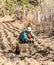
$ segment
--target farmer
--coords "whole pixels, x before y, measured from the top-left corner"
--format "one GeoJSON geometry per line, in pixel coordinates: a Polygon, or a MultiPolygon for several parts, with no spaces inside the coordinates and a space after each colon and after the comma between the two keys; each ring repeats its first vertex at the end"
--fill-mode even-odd
{"type": "Polygon", "coordinates": [[[19,42],[24,43],[34,43],[35,39],[35,37],[36,37],[32,31],[31,27],[28,27],[27,30],[23,30],[20,34],[19,38],[19,42]]]}

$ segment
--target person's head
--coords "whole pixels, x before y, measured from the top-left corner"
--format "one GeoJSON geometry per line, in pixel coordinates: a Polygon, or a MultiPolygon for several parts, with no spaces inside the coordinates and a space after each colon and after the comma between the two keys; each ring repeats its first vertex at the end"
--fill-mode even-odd
{"type": "Polygon", "coordinates": [[[28,27],[27,30],[28,33],[31,33],[32,31],[31,27],[28,27]]]}

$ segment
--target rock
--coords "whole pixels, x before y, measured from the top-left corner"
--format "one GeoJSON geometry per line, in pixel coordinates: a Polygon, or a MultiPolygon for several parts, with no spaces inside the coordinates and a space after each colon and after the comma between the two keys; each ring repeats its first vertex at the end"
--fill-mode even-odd
{"type": "Polygon", "coordinates": [[[12,65],[14,64],[10,62],[12,61],[8,61],[3,64],[5,65],[12,65]]]}
{"type": "Polygon", "coordinates": [[[54,65],[54,62],[45,61],[41,63],[43,64],[41,65],[50,65],[48,64],[53,65],[54,65]]]}
{"type": "Polygon", "coordinates": [[[28,54],[29,50],[29,44],[18,44],[18,47],[20,51],[20,54],[23,56],[28,54]]]}
{"type": "Polygon", "coordinates": [[[30,58],[25,58],[25,60],[28,64],[33,65],[42,65],[40,63],[32,58],[28,59],[30,58]],[[32,61],[32,62],[31,63],[31,61],[32,61]]]}
{"type": "Polygon", "coordinates": [[[11,22],[15,20],[10,16],[6,16],[1,18],[0,17],[0,22],[4,22],[4,21],[6,22],[9,21],[7,22],[11,21],[11,22]]]}

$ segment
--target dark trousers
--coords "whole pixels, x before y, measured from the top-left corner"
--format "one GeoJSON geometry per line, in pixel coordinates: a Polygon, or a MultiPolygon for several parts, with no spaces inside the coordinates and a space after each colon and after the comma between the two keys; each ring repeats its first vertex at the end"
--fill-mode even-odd
{"type": "Polygon", "coordinates": [[[26,40],[28,41],[24,40],[24,42],[21,38],[19,41],[19,43],[34,43],[34,41],[32,41],[26,40]]]}

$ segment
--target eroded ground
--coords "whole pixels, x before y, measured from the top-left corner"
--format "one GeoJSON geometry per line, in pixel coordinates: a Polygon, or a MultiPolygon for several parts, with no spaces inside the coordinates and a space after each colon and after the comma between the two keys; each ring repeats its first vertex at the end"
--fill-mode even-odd
{"type": "Polygon", "coordinates": [[[32,47],[32,51],[30,51],[31,53],[31,55],[28,54],[26,57],[22,56],[19,55],[14,52],[11,52],[15,50],[17,42],[18,44],[19,42],[18,41],[18,37],[21,30],[26,27],[26,22],[22,24],[20,21],[10,22],[6,22],[2,21],[4,22],[0,22],[0,65],[50,65],[48,64],[53,65],[54,65],[54,36],[50,37],[51,38],[47,37],[44,37],[40,35],[41,36],[38,36],[39,41],[41,41],[41,44],[37,44],[37,42],[34,43],[36,44],[32,47]],[[10,50],[12,51],[9,51],[10,50]]]}

